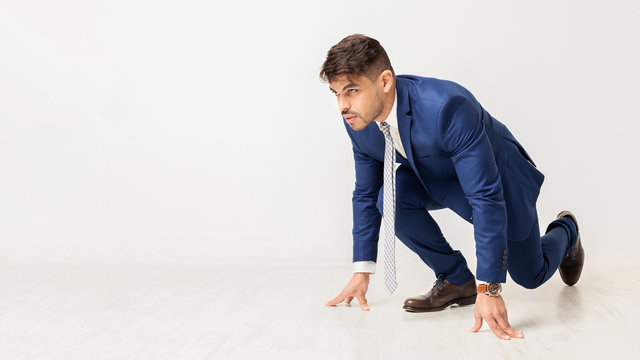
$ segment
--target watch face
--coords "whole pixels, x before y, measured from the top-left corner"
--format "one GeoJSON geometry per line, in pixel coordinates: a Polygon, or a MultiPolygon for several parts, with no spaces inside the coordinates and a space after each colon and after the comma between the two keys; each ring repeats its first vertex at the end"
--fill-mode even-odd
{"type": "Polygon", "coordinates": [[[501,284],[499,283],[488,283],[487,286],[487,292],[491,295],[498,295],[501,291],[501,284]]]}

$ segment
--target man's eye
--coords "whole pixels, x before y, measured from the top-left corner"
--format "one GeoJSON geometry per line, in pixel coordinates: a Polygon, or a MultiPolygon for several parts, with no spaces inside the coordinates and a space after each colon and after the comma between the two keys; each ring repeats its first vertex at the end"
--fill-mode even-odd
{"type": "Polygon", "coordinates": [[[348,91],[349,93],[353,93],[357,92],[357,89],[349,89],[348,91]]]}

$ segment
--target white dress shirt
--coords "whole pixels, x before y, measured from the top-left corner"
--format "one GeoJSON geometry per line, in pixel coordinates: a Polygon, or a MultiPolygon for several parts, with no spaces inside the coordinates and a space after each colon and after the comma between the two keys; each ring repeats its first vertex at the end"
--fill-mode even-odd
{"type": "MultiPolygon", "coordinates": [[[[393,140],[394,147],[397,152],[406,159],[406,154],[403,147],[399,133],[398,125],[397,110],[397,90],[394,90],[394,100],[392,109],[385,122],[390,125],[390,133],[393,140]]],[[[358,272],[375,273],[375,261],[358,261],[353,263],[354,272],[358,272]]],[[[381,132],[381,122],[376,121],[377,124],[381,132]]]]}

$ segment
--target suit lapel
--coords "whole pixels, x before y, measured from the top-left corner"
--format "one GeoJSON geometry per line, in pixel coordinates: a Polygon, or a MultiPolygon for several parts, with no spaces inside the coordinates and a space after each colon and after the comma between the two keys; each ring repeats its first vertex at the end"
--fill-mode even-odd
{"type": "Polygon", "coordinates": [[[407,80],[400,77],[396,77],[397,105],[397,112],[398,126],[401,140],[408,160],[412,168],[416,170],[415,164],[413,158],[410,133],[412,124],[412,119],[410,115],[410,106],[407,80]]]}
{"type": "Polygon", "coordinates": [[[419,171],[418,171],[413,157],[411,140],[411,136],[412,121],[409,94],[409,80],[401,77],[396,77],[397,102],[398,100],[397,109],[398,126],[401,140],[409,163],[414,172],[424,187],[428,195],[431,196],[431,195],[422,178],[419,171]]]}

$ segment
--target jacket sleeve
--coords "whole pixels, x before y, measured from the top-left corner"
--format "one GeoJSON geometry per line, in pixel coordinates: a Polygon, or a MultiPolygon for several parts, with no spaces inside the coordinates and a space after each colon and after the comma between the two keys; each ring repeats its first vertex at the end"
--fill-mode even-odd
{"type": "Polygon", "coordinates": [[[507,246],[506,231],[507,217],[502,185],[500,174],[496,164],[492,147],[481,120],[481,110],[467,99],[460,96],[452,96],[445,101],[438,116],[438,129],[442,143],[442,149],[451,157],[459,182],[472,211],[477,262],[476,277],[480,280],[491,282],[506,282],[507,246]]]}
{"type": "Polygon", "coordinates": [[[377,201],[379,192],[383,183],[383,163],[370,157],[366,154],[359,151],[354,143],[353,148],[355,167],[355,174],[356,180],[352,198],[353,214],[353,261],[376,261],[377,257],[378,240],[382,217],[377,208],[377,201]]]}

